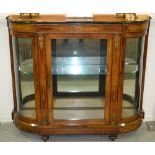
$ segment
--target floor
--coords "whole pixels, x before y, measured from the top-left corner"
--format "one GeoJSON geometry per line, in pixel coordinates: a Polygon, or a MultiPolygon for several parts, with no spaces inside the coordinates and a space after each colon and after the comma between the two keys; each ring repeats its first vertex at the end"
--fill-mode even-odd
{"type": "MultiPolygon", "coordinates": [[[[15,127],[13,123],[8,123],[4,124],[1,124],[0,127],[0,142],[42,142],[41,137],[41,136],[29,133],[24,132],[19,130],[15,127]]],[[[140,128],[135,131],[128,133],[119,134],[117,140],[116,138],[115,142],[155,142],[155,131],[149,131],[147,126],[146,123],[143,123],[143,124],[140,128]]],[[[108,137],[107,135],[53,135],[52,137],[51,135],[48,141],[51,142],[111,142],[108,137]]]]}

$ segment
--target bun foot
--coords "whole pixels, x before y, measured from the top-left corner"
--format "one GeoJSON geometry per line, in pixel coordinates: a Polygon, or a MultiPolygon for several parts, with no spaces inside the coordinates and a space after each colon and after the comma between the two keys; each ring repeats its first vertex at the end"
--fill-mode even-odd
{"type": "Polygon", "coordinates": [[[117,135],[109,135],[109,138],[111,141],[115,141],[117,137],[117,135]]]}
{"type": "Polygon", "coordinates": [[[42,135],[42,138],[41,138],[45,143],[49,138],[49,136],[47,135],[42,135]]]}

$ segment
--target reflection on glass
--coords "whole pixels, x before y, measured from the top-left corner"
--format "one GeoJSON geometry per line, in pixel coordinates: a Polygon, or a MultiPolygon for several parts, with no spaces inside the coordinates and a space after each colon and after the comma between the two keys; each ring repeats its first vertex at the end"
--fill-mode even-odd
{"type": "Polygon", "coordinates": [[[34,98],[35,100],[34,87],[33,66],[32,51],[32,39],[26,38],[19,38],[15,37],[13,38],[14,54],[14,60],[16,84],[17,102],[18,107],[18,111],[24,116],[32,118],[34,118],[36,117],[35,110],[35,103],[34,98]]]}
{"type": "Polygon", "coordinates": [[[124,80],[123,98],[123,106],[122,117],[128,117],[132,116],[136,113],[138,108],[139,92],[139,76],[140,66],[141,50],[142,38],[130,38],[126,40],[126,44],[125,59],[125,63],[124,80]]]}
{"type": "Polygon", "coordinates": [[[83,119],[104,119],[104,106],[105,102],[104,98],[105,88],[105,78],[106,56],[106,49],[107,44],[106,40],[86,39],[58,39],[56,40],[52,40],[52,64],[53,84],[54,98],[55,96],[54,103],[54,119],[68,119],[72,120],[83,119]]]}

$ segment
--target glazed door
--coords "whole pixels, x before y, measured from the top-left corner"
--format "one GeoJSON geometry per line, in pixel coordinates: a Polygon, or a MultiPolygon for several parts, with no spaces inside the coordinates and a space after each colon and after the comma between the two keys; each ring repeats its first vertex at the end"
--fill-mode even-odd
{"type": "Polygon", "coordinates": [[[133,118],[137,114],[140,107],[140,101],[139,103],[140,97],[140,89],[142,75],[143,51],[144,41],[144,37],[134,37],[132,38],[127,38],[125,42],[125,47],[124,66],[124,71],[123,90],[123,95],[122,112],[122,116],[123,120],[129,120],[133,118]]]}
{"type": "Polygon", "coordinates": [[[14,68],[15,88],[16,99],[15,104],[15,110],[17,110],[21,116],[26,118],[27,119],[38,119],[38,110],[36,113],[36,110],[39,104],[38,96],[39,96],[38,92],[38,88],[36,82],[36,78],[38,77],[37,72],[38,68],[37,70],[36,53],[36,39],[34,35],[28,35],[16,34],[12,36],[13,54],[14,64],[14,68]]]}
{"type": "Polygon", "coordinates": [[[49,96],[48,104],[50,108],[49,121],[61,120],[103,120],[108,123],[110,108],[109,110],[110,98],[110,87],[111,83],[110,79],[111,57],[112,40],[110,35],[97,34],[93,35],[89,34],[65,34],[61,35],[57,34],[53,34],[48,36],[47,52],[50,56],[50,60],[47,58],[50,63],[50,69],[47,70],[50,72],[50,88],[52,93],[47,95],[49,96]]]}

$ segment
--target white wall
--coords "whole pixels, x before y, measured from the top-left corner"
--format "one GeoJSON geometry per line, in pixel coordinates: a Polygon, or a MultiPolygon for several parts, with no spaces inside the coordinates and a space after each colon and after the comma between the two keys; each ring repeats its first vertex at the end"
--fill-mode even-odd
{"type": "MultiPolygon", "coordinates": [[[[11,74],[10,61],[9,46],[8,37],[7,24],[5,19],[5,15],[0,14],[0,122],[7,122],[12,121],[11,118],[11,114],[13,107],[13,102],[12,87],[11,74]]],[[[144,90],[144,101],[143,105],[145,113],[145,121],[154,120],[155,120],[155,18],[153,17],[150,27],[150,32],[148,50],[147,64],[146,69],[145,89],[144,90]]],[[[152,15],[150,16],[155,16],[155,14],[150,14],[152,15]]]]}
{"type": "Polygon", "coordinates": [[[153,18],[151,23],[150,26],[149,36],[148,45],[147,61],[146,66],[145,83],[143,101],[143,108],[145,112],[145,120],[155,120],[155,89],[155,19],[153,18]]]}
{"type": "Polygon", "coordinates": [[[6,122],[11,121],[11,112],[13,108],[13,103],[12,86],[11,74],[10,61],[9,45],[8,38],[8,33],[6,20],[5,20],[0,16],[1,17],[0,20],[0,122],[6,122]]]}

